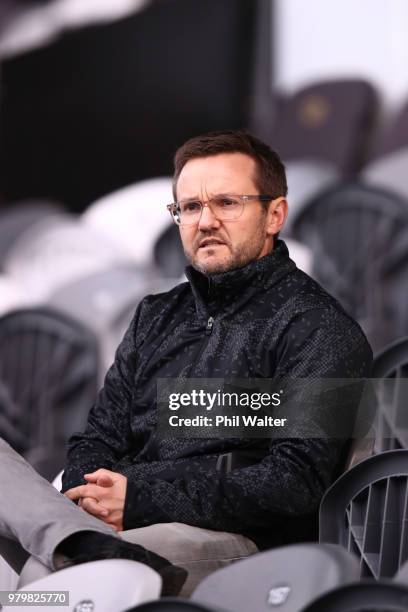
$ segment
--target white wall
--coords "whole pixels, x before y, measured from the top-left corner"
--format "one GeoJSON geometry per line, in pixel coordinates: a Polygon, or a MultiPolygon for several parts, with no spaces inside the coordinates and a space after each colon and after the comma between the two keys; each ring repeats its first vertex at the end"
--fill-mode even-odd
{"type": "Polygon", "coordinates": [[[367,78],[376,86],[382,96],[386,110],[393,110],[408,99],[408,0],[274,0],[275,11],[273,44],[275,61],[274,81],[280,90],[291,91],[313,80],[350,76],[367,78]]]}

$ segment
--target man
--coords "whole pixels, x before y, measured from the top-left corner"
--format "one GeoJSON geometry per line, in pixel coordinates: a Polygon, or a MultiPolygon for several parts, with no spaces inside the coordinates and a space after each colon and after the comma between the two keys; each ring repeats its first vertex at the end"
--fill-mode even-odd
{"type": "Polygon", "coordinates": [[[75,558],[85,534],[75,533],[76,516],[95,521],[76,530],[95,531],[99,525],[123,532],[123,536],[194,571],[186,560],[195,537],[206,545],[214,541],[213,563],[195,576],[195,581],[230,559],[250,554],[258,549],[316,536],[316,514],[322,495],[334,477],[342,457],[343,443],[323,437],[305,438],[288,436],[269,440],[202,438],[169,439],[158,436],[156,382],[160,378],[357,378],[369,375],[372,352],[359,326],[343,310],[340,305],[291,261],[284,243],[277,238],[287,215],[285,170],[278,156],[267,145],[246,133],[229,131],[205,135],[186,142],[175,155],[174,202],[168,208],[179,229],[184,251],[191,264],[186,271],[188,281],[163,294],[146,297],[138,307],[90,415],[85,432],[72,436],[63,481],[65,496],[78,503],[83,512],[69,506],[72,523],[68,530],[53,518],[54,537],[44,536],[42,551],[23,546],[51,567],[55,548],[75,558]],[[219,460],[224,456],[231,458],[227,463],[219,460]]]}

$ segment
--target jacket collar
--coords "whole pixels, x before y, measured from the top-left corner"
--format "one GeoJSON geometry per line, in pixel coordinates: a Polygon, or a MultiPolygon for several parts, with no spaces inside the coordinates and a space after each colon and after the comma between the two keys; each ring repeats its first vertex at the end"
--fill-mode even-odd
{"type": "Polygon", "coordinates": [[[296,268],[295,263],[290,259],[287,247],[283,240],[278,240],[273,251],[260,259],[252,261],[244,267],[217,274],[204,275],[190,266],[186,268],[185,272],[191,286],[198,312],[206,315],[210,312],[218,310],[231,311],[231,305],[237,307],[249,299],[260,289],[268,289],[276,283],[284,276],[296,268]]]}

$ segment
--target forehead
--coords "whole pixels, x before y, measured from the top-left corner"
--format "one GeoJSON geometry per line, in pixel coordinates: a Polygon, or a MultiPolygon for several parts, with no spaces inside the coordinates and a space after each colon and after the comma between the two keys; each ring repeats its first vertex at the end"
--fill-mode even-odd
{"type": "Polygon", "coordinates": [[[194,197],[200,197],[204,198],[217,193],[256,194],[257,192],[254,180],[256,169],[256,162],[249,156],[242,153],[226,153],[212,156],[193,159],[187,162],[181,172],[177,184],[177,199],[182,199],[194,197]]]}

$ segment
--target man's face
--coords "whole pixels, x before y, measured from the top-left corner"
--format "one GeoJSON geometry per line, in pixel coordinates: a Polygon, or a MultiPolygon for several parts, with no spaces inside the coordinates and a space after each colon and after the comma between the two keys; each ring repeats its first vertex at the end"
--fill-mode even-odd
{"type": "MultiPolygon", "coordinates": [[[[241,216],[234,220],[217,219],[209,206],[205,206],[199,222],[194,225],[180,226],[181,239],[186,256],[195,268],[205,274],[219,273],[244,266],[251,261],[262,257],[272,250],[273,238],[268,223],[268,216],[261,203],[257,200],[246,202],[241,216]]],[[[181,172],[177,184],[177,200],[196,199],[206,202],[216,195],[223,194],[248,195],[260,195],[254,181],[256,169],[255,161],[247,155],[240,153],[227,153],[190,160],[186,163],[181,172]]]]}

